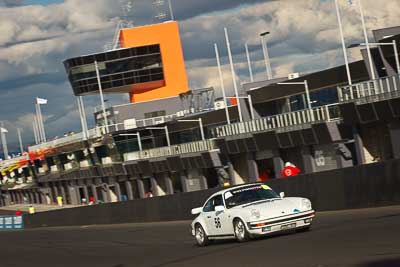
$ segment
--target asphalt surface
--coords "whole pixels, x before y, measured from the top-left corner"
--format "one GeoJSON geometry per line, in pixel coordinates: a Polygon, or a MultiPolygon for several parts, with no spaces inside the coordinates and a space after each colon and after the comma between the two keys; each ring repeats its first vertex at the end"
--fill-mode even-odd
{"type": "Polygon", "coordinates": [[[41,229],[16,232],[0,232],[0,267],[25,266],[84,266],[107,267],[172,266],[269,266],[339,267],[344,266],[367,267],[400,267],[400,206],[383,208],[319,213],[311,231],[306,233],[287,234],[269,238],[265,238],[239,244],[234,241],[219,242],[204,248],[197,247],[189,233],[189,222],[181,222],[100,226],[41,229]]]}

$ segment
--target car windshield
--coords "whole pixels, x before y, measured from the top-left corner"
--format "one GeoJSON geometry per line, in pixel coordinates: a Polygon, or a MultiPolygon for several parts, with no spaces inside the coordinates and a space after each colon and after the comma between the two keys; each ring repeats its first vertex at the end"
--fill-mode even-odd
{"type": "Polygon", "coordinates": [[[252,203],[258,201],[279,198],[279,196],[268,186],[263,184],[261,185],[256,185],[234,189],[228,191],[224,194],[225,202],[227,208],[231,208],[240,205],[252,203]]]}

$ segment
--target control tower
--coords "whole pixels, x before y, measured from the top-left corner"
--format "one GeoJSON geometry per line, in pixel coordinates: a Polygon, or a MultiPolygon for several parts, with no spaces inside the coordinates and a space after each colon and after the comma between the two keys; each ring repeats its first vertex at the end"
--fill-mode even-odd
{"type": "Polygon", "coordinates": [[[165,98],[178,97],[180,94],[188,92],[188,83],[181,43],[178,23],[174,21],[170,21],[164,23],[120,30],[120,49],[68,59],[64,63],[71,85],[76,96],[94,95],[99,93],[99,88],[95,64],[97,62],[102,89],[104,94],[113,93],[129,93],[131,103],[137,103],[151,101],[165,98]]]}

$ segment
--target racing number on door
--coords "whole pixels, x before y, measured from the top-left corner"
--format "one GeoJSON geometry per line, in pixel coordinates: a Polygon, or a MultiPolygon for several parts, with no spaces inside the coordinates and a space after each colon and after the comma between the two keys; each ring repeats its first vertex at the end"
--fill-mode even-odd
{"type": "Polygon", "coordinates": [[[217,229],[222,227],[221,222],[219,217],[215,217],[217,218],[214,218],[215,226],[217,229]]]}

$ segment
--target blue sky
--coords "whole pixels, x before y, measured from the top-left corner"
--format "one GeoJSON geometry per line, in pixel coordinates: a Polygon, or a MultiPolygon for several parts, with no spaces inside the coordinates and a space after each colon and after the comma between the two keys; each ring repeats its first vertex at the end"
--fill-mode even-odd
{"type": "MultiPolygon", "coordinates": [[[[36,96],[46,98],[50,101],[43,109],[47,134],[50,139],[59,136],[70,130],[80,131],[80,124],[76,103],[62,64],[64,59],[105,50],[104,46],[111,42],[118,19],[122,14],[119,2],[129,0],[25,0],[23,6],[7,8],[2,5],[13,0],[0,0],[0,98],[3,102],[0,106],[0,120],[4,121],[9,132],[7,136],[12,150],[17,147],[16,127],[23,128],[24,144],[33,143],[32,122],[34,108],[33,103],[36,96]]],[[[249,42],[253,67],[257,79],[265,79],[261,48],[258,33],[267,30],[271,31],[268,42],[274,75],[283,77],[292,72],[308,72],[343,64],[343,57],[340,47],[336,17],[332,0],[298,0],[294,1],[240,0],[172,0],[176,17],[179,21],[186,66],[191,87],[196,88],[215,86],[218,95],[219,86],[213,44],[218,42],[222,59],[225,83],[228,90],[232,87],[224,38],[223,27],[228,27],[234,54],[235,67],[241,83],[249,80],[248,70],[244,53],[244,43],[249,42]]],[[[400,0],[385,0],[385,5],[375,0],[363,0],[368,30],[384,27],[400,25],[400,17],[392,10],[400,10],[400,0]]],[[[346,5],[347,0],[340,0],[347,43],[359,42],[363,39],[357,10],[346,5]]],[[[129,15],[136,26],[158,22],[154,17],[156,10],[150,6],[151,0],[134,0],[133,10],[129,15]]],[[[93,124],[92,109],[100,104],[98,96],[84,97],[89,123],[93,124]]],[[[127,102],[125,95],[108,96],[112,105],[127,102]]],[[[356,48],[350,51],[352,61],[360,57],[356,48]]]]}

